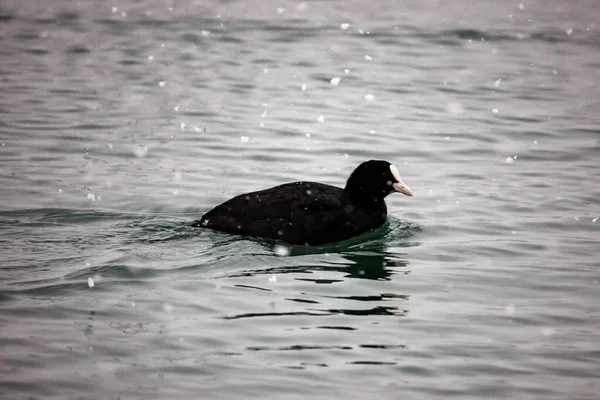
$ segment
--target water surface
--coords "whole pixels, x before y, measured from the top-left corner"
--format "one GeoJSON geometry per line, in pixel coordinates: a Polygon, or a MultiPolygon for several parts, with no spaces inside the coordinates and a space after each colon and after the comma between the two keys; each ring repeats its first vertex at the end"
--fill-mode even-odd
{"type": "Polygon", "coordinates": [[[600,55],[599,10],[594,1],[468,2],[378,2],[366,7],[363,2],[162,2],[150,0],[114,5],[62,0],[51,3],[6,1],[0,7],[0,344],[0,392],[3,398],[307,398],[501,398],[594,399],[600,389],[599,305],[600,125],[600,55]],[[416,197],[388,196],[389,223],[376,232],[334,247],[280,249],[270,242],[189,228],[188,223],[231,196],[299,179],[342,186],[356,164],[371,158],[393,161],[416,197]]]}

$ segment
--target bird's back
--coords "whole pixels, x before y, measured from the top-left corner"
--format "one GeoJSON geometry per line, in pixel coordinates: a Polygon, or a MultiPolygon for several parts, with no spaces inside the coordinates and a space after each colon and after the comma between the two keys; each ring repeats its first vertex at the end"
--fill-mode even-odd
{"type": "Polygon", "coordinates": [[[385,202],[378,210],[365,210],[353,204],[344,190],[334,186],[312,182],[293,182],[264,190],[240,195],[233,198],[212,209],[191,225],[214,229],[219,231],[277,239],[293,244],[316,245],[340,241],[376,228],[382,225],[386,216],[385,202]]]}

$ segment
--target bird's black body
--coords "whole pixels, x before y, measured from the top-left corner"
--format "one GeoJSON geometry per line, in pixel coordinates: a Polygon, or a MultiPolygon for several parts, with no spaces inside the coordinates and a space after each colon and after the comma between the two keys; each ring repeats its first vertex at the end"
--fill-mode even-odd
{"type": "Polygon", "coordinates": [[[255,192],[239,195],[217,206],[208,212],[199,220],[191,225],[226,232],[275,239],[291,244],[308,245],[318,245],[341,241],[378,228],[385,222],[388,211],[383,198],[395,190],[391,185],[398,182],[390,171],[390,164],[384,161],[369,161],[360,165],[349,178],[345,189],[314,182],[294,182],[255,192]]]}

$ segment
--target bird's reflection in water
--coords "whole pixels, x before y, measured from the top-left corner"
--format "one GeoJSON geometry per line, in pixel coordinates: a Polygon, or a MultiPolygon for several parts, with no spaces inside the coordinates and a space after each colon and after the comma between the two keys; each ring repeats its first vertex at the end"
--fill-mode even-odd
{"type": "Polygon", "coordinates": [[[382,249],[378,251],[371,246],[367,249],[353,250],[342,253],[332,254],[325,252],[302,255],[314,262],[297,264],[295,260],[279,263],[281,265],[260,269],[245,270],[227,274],[227,277],[248,277],[267,274],[271,275],[284,274],[313,274],[319,272],[338,272],[344,274],[340,277],[328,279],[310,278],[299,277],[294,279],[322,283],[331,283],[342,282],[346,278],[351,278],[375,280],[391,280],[392,275],[398,273],[409,273],[408,267],[409,261],[387,252],[382,249]]]}
{"type": "MultiPolygon", "coordinates": [[[[392,275],[399,272],[407,273],[408,261],[386,253],[379,253],[371,251],[363,253],[358,252],[345,254],[340,254],[343,258],[342,262],[333,263],[323,269],[337,271],[344,273],[344,278],[351,278],[377,280],[390,280],[392,275]]],[[[316,279],[302,278],[296,278],[299,280],[315,281],[317,283],[323,283],[316,279]]]]}
{"type": "Polygon", "coordinates": [[[240,281],[235,286],[241,290],[254,290],[259,299],[263,299],[262,293],[269,291],[268,298],[273,306],[269,310],[264,310],[264,301],[258,301],[256,308],[250,306],[246,312],[223,316],[227,320],[258,318],[258,324],[269,323],[290,330],[315,331],[310,335],[302,335],[303,340],[298,342],[298,337],[290,335],[290,340],[283,339],[276,344],[250,343],[244,349],[248,352],[274,352],[285,361],[282,367],[300,369],[316,367],[328,367],[327,363],[321,362],[323,352],[329,352],[332,358],[342,352],[352,353],[342,356],[347,364],[366,365],[394,365],[406,347],[397,337],[381,336],[377,334],[380,326],[389,329],[388,321],[395,326],[395,320],[408,314],[409,295],[395,293],[402,285],[402,277],[409,273],[409,262],[405,255],[387,250],[393,245],[394,249],[419,244],[405,241],[406,231],[390,229],[372,239],[342,247],[302,248],[288,248],[287,257],[281,257],[281,249],[274,248],[272,257],[257,253],[269,267],[243,270],[226,276],[240,281]],[[284,356],[284,353],[312,353],[313,354],[284,356]],[[266,281],[279,283],[264,285],[266,281]],[[313,364],[305,359],[313,359],[313,364]]]}
{"type": "MultiPolygon", "coordinates": [[[[276,245],[267,241],[260,242],[264,246],[270,248],[274,254],[290,256],[277,258],[278,262],[274,266],[261,269],[246,270],[228,275],[228,277],[239,276],[254,276],[264,274],[314,274],[320,272],[339,272],[343,274],[341,277],[322,279],[298,277],[297,280],[311,281],[317,283],[331,283],[342,282],[346,278],[351,278],[377,280],[390,280],[394,273],[408,273],[408,260],[387,250],[389,242],[405,238],[420,230],[418,226],[404,223],[398,220],[393,219],[378,230],[341,243],[316,247],[276,245]]],[[[398,247],[419,245],[417,243],[401,242],[398,247]]]]}
{"type": "MultiPolygon", "coordinates": [[[[284,300],[307,307],[299,311],[296,305],[293,310],[263,313],[248,313],[225,317],[231,319],[272,316],[307,315],[317,316],[334,315],[365,316],[369,315],[390,316],[404,316],[408,311],[397,306],[397,302],[409,300],[409,295],[391,293],[383,282],[392,281],[393,276],[408,274],[409,261],[387,251],[382,240],[350,248],[335,254],[320,251],[309,253],[305,251],[295,257],[279,257],[281,261],[278,266],[261,269],[247,270],[228,275],[228,277],[255,277],[259,275],[298,275],[293,278],[295,281],[310,282],[321,285],[342,283],[350,279],[361,279],[382,281],[381,292],[369,294],[362,294],[333,295],[325,288],[308,291],[304,290],[294,296],[287,296],[284,300]],[[351,302],[358,302],[357,307],[333,308],[322,306],[331,301],[326,299],[338,299],[351,302]],[[365,307],[366,302],[369,306],[365,307]]],[[[245,289],[273,290],[243,283],[235,286],[245,289]]],[[[354,329],[347,326],[319,326],[324,329],[354,329]]],[[[361,284],[347,287],[363,291],[365,286],[361,284]]]]}

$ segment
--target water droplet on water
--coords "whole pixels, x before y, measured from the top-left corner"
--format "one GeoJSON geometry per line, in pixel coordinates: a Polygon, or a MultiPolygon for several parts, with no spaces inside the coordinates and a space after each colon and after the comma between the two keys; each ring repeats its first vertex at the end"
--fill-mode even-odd
{"type": "Polygon", "coordinates": [[[509,316],[510,316],[514,315],[516,308],[516,306],[514,305],[509,305],[505,307],[505,314],[509,316]]]}
{"type": "Polygon", "coordinates": [[[505,160],[505,162],[509,164],[514,162],[514,159],[511,157],[507,157],[505,160]]]}
{"type": "Polygon", "coordinates": [[[372,60],[372,57],[368,55],[366,55],[364,56],[365,60],[369,61],[372,60]]]}
{"type": "Polygon", "coordinates": [[[462,114],[464,113],[464,109],[461,103],[457,102],[448,102],[446,106],[446,110],[449,114],[458,115],[462,114]]]}
{"type": "Polygon", "coordinates": [[[277,279],[276,275],[272,275],[268,278],[269,282],[273,283],[276,282],[277,282],[277,279]]]}
{"type": "Polygon", "coordinates": [[[302,84],[301,89],[302,91],[306,91],[307,87],[306,84],[302,84]]]}
{"type": "Polygon", "coordinates": [[[368,94],[364,96],[365,100],[370,101],[374,100],[374,98],[375,98],[373,94],[368,94]]]}
{"type": "Polygon", "coordinates": [[[325,119],[323,115],[321,115],[317,118],[318,122],[322,123],[323,122],[324,122],[325,119]]]}
{"type": "Polygon", "coordinates": [[[349,23],[342,23],[340,26],[340,27],[342,30],[346,30],[349,29],[350,25],[349,23]]]}
{"type": "Polygon", "coordinates": [[[241,143],[248,143],[250,139],[248,136],[241,136],[240,139],[241,143]]]}
{"type": "Polygon", "coordinates": [[[552,336],[554,334],[555,330],[555,329],[550,327],[546,327],[541,330],[542,335],[547,336],[552,336]]]}
{"type": "Polygon", "coordinates": [[[92,277],[88,277],[87,282],[89,287],[91,288],[95,287],[95,283],[93,278],[92,277]]]}
{"type": "Polygon", "coordinates": [[[330,83],[334,86],[338,86],[340,82],[341,78],[338,76],[339,77],[335,77],[330,80],[330,83]]]}
{"type": "Polygon", "coordinates": [[[148,148],[144,146],[135,146],[133,149],[133,154],[137,157],[142,158],[146,156],[148,151],[148,148]]]}
{"type": "Polygon", "coordinates": [[[159,85],[161,88],[165,86],[166,82],[167,81],[161,81],[160,80],[159,85]]]}

